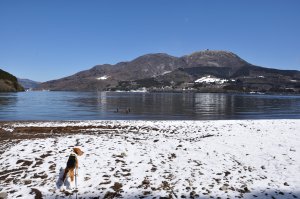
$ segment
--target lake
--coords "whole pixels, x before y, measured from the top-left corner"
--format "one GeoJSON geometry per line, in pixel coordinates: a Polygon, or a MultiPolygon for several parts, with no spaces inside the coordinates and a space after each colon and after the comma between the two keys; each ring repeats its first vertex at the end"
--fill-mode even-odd
{"type": "Polygon", "coordinates": [[[227,119],[300,119],[300,96],[267,95],[251,94],[235,94],[213,93],[143,93],[121,92],[21,92],[19,93],[0,93],[0,120],[4,121],[13,120],[112,120],[164,120],[206,120],[210,119],[214,120],[227,119]]]}

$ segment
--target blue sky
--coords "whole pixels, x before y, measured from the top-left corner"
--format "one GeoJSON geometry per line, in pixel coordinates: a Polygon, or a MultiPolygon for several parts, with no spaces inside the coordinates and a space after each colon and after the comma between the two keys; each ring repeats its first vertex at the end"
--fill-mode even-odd
{"type": "Polygon", "coordinates": [[[0,68],[20,77],[41,81],[45,81],[59,78],[70,75],[82,70],[88,69],[97,64],[109,63],[113,64],[121,61],[129,61],[141,55],[148,53],[164,52],[176,56],[180,56],[206,49],[225,50],[232,51],[247,61],[257,65],[282,69],[293,69],[300,70],[300,0],[294,0],[194,0],[118,0],[109,0],[105,1],[95,0],[84,1],[80,0],[28,0],[24,1],[14,0],[0,0],[0,68]]]}

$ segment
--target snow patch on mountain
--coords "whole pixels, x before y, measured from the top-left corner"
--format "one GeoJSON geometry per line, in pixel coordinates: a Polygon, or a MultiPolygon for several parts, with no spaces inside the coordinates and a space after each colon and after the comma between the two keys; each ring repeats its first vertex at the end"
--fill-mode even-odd
{"type": "Polygon", "coordinates": [[[105,80],[109,78],[110,76],[105,75],[97,78],[95,79],[99,80],[105,80]]]}
{"type": "Polygon", "coordinates": [[[160,75],[164,75],[172,72],[173,71],[165,71],[160,75]]]}
{"type": "Polygon", "coordinates": [[[224,79],[217,78],[209,75],[207,76],[205,76],[199,79],[195,80],[195,83],[213,83],[222,84],[226,82],[228,82],[228,80],[224,79]]]}

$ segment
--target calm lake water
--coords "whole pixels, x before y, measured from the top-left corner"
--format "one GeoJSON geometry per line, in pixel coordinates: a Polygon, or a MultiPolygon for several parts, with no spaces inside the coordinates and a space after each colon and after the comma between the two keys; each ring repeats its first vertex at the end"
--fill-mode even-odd
{"type": "Polygon", "coordinates": [[[21,92],[19,93],[0,93],[0,120],[102,120],[119,119],[126,120],[135,119],[158,120],[164,119],[169,120],[181,120],[234,119],[272,119],[276,118],[287,119],[295,118],[300,119],[300,96],[264,95],[240,94],[190,93],[140,93],[118,92],[21,92]],[[130,113],[126,113],[126,108],[130,108],[130,113]]]}

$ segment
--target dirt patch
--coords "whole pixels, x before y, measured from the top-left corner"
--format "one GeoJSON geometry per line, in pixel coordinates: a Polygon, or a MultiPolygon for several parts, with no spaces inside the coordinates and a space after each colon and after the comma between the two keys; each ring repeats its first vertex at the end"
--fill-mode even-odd
{"type": "Polygon", "coordinates": [[[35,168],[41,165],[42,163],[43,165],[43,159],[35,158],[36,163],[35,164],[32,168],[35,168]]]}
{"type": "Polygon", "coordinates": [[[21,164],[21,166],[25,166],[29,167],[33,162],[34,161],[23,160],[19,160],[15,163],[17,164],[21,164]]]}
{"type": "MultiPolygon", "coordinates": [[[[16,128],[10,127],[14,130],[11,132],[4,131],[1,127],[8,126],[14,122],[0,122],[0,142],[4,140],[24,139],[41,138],[45,138],[62,136],[63,135],[82,134],[83,132],[89,134],[95,134],[95,129],[98,129],[100,132],[104,130],[122,129],[126,129],[128,127],[124,126],[108,126],[110,125],[104,126],[77,126],[55,127],[14,127],[16,128]]],[[[26,121],[22,123],[26,124],[26,121]]]]}
{"type": "Polygon", "coordinates": [[[7,170],[0,172],[0,176],[7,174],[9,174],[21,171],[28,169],[25,167],[20,167],[22,168],[15,169],[7,170]]]}
{"type": "Polygon", "coordinates": [[[138,188],[142,188],[141,187],[145,189],[148,189],[150,186],[150,181],[146,178],[142,181],[141,185],[138,186],[138,188]]]}
{"type": "Polygon", "coordinates": [[[5,175],[4,175],[0,177],[0,181],[2,181],[6,179],[9,175],[9,174],[5,175]]]}
{"type": "Polygon", "coordinates": [[[38,189],[32,188],[30,194],[34,194],[35,195],[35,199],[43,199],[42,194],[38,189]]]}
{"type": "Polygon", "coordinates": [[[34,178],[39,178],[44,179],[48,177],[48,175],[44,173],[38,173],[40,174],[35,173],[33,177],[34,178]]]}
{"type": "Polygon", "coordinates": [[[115,182],[113,186],[111,187],[115,192],[119,192],[123,190],[122,189],[123,185],[121,183],[115,182]]]}
{"type": "MultiPolygon", "coordinates": [[[[57,137],[76,134],[83,134],[81,133],[90,134],[96,134],[107,133],[106,129],[107,130],[125,130],[123,129],[130,130],[138,130],[138,127],[132,127],[125,125],[117,125],[113,126],[109,125],[103,125],[95,126],[97,125],[81,126],[72,126],[72,122],[69,123],[69,126],[57,127],[36,127],[31,126],[25,127],[12,127],[16,122],[6,122],[0,122],[0,142],[6,140],[12,141],[13,140],[21,140],[25,139],[57,137]],[[6,131],[2,128],[8,128],[12,130],[12,132],[6,131]]],[[[26,125],[29,121],[17,122],[25,125],[26,125]]],[[[150,130],[156,131],[159,129],[153,128],[152,127],[146,130],[150,130]]]]}
{"type": "Polygon", "coordinates": [[[53,171],[54,169],[55,171],[56,165],[55,163],[49,166],[49,170],[53,171]]]}
{"type": "Polygon", "coordinates": [[[24,180],[23,183],[26,185],[28,185],[32,183],[32,180],[26,179],[28,180],[24,180]]]}
{"type": "Polygon", "coordinates": [[[43,159],[49,156],[51,156],[51,151],[47,151],[47,154],[44,154],[39,157],[43,159]]]}
{"type": "Polygon", "coordinates": [[[104,195],[104,199],[111,199],[121,197],[122,195],[116,192],[111,192],[110,191],[106,192],[106,194],[104,195]]]}
{"type": "Polygon", "coordinates": [[[105,181],[107,182],[102,182],[98,185],[106,185],[111,183],[111,181],[105,181]]]}

